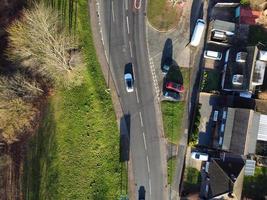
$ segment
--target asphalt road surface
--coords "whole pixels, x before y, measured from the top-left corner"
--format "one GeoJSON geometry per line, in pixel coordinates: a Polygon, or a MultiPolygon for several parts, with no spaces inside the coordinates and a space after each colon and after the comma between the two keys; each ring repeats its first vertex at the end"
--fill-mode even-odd
{"type": "Polygon", "coordinates": [[[167,187],[166,189],[167,179],[165,169],[166,163],[162,153],[163,145],[158,126],[157,112],[156,111],[157,102],[153,86],[153,81],[149,65],[146,40],[145,25],[145,8],[146,4],[145,0],[140,1],[141,5],[138,10],[134,4],[134,0],[98,0],[99,3],[102,34],[107,58],[110,64],[111,73],[116,85],[124,114],[129,114],[130,118],[130,149],[136,188],[136,195],[138,198],[138,190],[140,186],[144,186],[146,195],[146,200],[164,200],[167,196],[167,187]],[[126,91],[123,77],[124,75],[125,65],[132,62],[134,75],[134,92],[128,94],[126,91]]]}

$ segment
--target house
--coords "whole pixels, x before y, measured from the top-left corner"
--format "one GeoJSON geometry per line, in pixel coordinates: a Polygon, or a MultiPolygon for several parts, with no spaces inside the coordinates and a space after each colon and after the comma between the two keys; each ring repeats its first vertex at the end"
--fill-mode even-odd
{"type": "Polygon", "coordinates": [[[228,103],[228,99],[218,95],[214,95],[207,93],[200,93],[199,103],[201,104],[200,112],[201,118],[200,117],[199,134],[199,145],[202,145],[234,153],[240,155],[246,155],[255,154],[257,142],[260,141],[267,142],[267,115],[256,112],[252,109],[248,108],[237,108],[229,107],[228,103]]]}
{"type": "Polygon", "coordinates": [[[260,50],[256,47],[251,46],[244,48],[233,48],[229,49],[226,53],[226,57],[224,66],[223,70],[221,86],[223,91],[240,92],[242,96],[242,94],[248,93],[253,94],[257,86],[261,86],[263,83],[265,73],[265,69],[267,64],[267,51],[260,50]]]}
{"type": "Polygon", "coordinates": [[[245,167],[245,163],[242,157],[230,154],[224,154],[219,158],[213,158],[208,162],[206,162],[201,172],[202,179],[201,183],[200,194],[200,199],[229,199],[240,200],[241,198],[243,184],[245,167]]]}

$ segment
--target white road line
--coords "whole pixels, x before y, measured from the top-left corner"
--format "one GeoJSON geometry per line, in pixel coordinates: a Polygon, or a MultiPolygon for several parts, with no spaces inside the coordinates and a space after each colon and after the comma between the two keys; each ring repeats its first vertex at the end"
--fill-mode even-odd
{"type": "Polygon", "coordinates": [[[139,97],[138,93],[137,88],[135,89],[136,95],[137,103],[139,103],[139,97]]]}
{"type": "Polygon", "coordinates": [[[147,147],[146,140],[144,132],[143,133],[143,138],[144,142],[145,150],[147,150],[147,147]]]}
{"type": "Polygon", "coordinates": [[[130,54],[132,58],[133,57],[133,53],[132,48],[131,41],[129,41],[130,54]]]}
{"type": "Polygon", "coordinates": [[[148,173],[150,173],[150,169],[148,156],[146,157],[147,163],[148,173]]]}
{"type": "Polygon", "coordinates": [[[139,112],[139,115],[142,128],[143,126],[143,121],[141,112],[139,112]]]}
{"type": "Polygon", "coordinates": [[[129,26],[129,20],[127,15],[126,17],[127,29],[128,35],[130,33],[129,26]]]}
{"type": "Polygon", "coordinates": [[[149,186],[150,198],[152,194],[151,190],[152,192],[151,185],[151,179],[149,179],[149,186]]]}
{"type": "Polygon", "coordinates": [[[115,20],[114,9],[113,2],[112,0],[111,4],[112,3],[111,7],[112,5],[112,17],[114,23],[115,20]]]}
{"type": "Polygon", "coordinates": [[[126,4],[125,2],[125,7],[127,11],[128,9],[128,0],[125,0],[126,4]]]}

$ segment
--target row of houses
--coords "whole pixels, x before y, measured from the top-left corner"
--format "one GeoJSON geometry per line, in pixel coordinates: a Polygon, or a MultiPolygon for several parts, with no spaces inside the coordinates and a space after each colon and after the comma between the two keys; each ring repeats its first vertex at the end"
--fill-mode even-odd
{"type": "MultiPolygon", "coordinates": [[[[246,42],[248,35],[248,25],[240,23],[240,18],[241,8],[239,2],[221,1],[217,0],[212,7],[209,14],[210,20],[207,31],[207,41],[205,50],[220,53],[222,56],[217,59],[210,59],[206,57],[204,60],[204,72],[210,74],[218,74],[217,79],[216,88],[211,91],[201,92],[199,97],[200,111],[199,139],[198,146],[205,147],[214,151],[204,151],[210,155],[208,161],[202,163],[200,195],[201,199],[241,199],[244,176],[250,176],[254,175],[255,167],[257,163],[255,157],[258,145],[267,145],[267,115],[255,110],[255,99],[258,93],[265,89],[265,69],[267,65],[267,52],[264,46],[260,45],[254,46],[247,46],[246,42]]],[[[206,80],[205,84],[212,84],[206,80]]]]}

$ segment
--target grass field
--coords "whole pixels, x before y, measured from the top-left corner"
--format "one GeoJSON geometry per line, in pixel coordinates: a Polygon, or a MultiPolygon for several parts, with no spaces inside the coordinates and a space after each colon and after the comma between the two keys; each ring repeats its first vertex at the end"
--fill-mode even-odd
{"type": "Polygon", "coordinates": [[[118,199],[121,193],[126,193],[127,175],[124,163],[119,163],[119,134],[110,95],[105,92],[105,84],[95,52],[92,39],[87,10],[88,6],[86,0],[79,0],[78,25],[78,30],[85,59],[86,66],[83,73],[84,78],[82,84],[69,89],[62,88],[56,91],[49,101],[44,117],[40,125],[38,133],[33,137],[28,146],[26,159],[24,167],[24,175],[23,182],[25,199],[84,199],[101,200],[118,199]]]}
{"type": "Polygon", "coordinates": [[[172,28],[173,28],[178,25],[179,17],[180,17],[182,12],[178,5],[177,5],[173,7],[172,6],[171,2],[168,0],[149,0],[148,3],[148,19],[151,25],[156,28],[163,31],[169,30],[172,28]]]}

